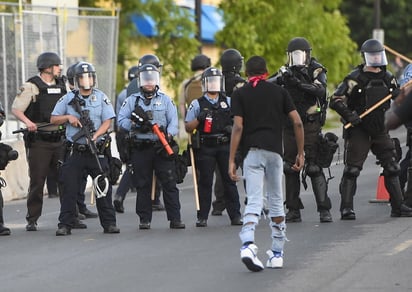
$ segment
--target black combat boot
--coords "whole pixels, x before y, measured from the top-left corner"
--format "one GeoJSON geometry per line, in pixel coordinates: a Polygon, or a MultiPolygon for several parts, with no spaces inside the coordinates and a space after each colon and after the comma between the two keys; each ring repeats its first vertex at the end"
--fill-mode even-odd
{"type": "Polygon", "coordinates": [[[408,207],[403,201],[402,193],[398,176],[387,176],[385,177],[384,178],[385,182],[385,186],[390,196],[390,201],[392,210],[390,216],[393,217],[412,217],[412,208],[408,207]]]}
{"type": "Polygon", "coordinates": [[[353,198],[355,194],[356,190],[356,178],[350,178],[343,176],[340,184],[341,202],[340,210],[341,212],[341,220],[354,220],[356,219],[356,215],[353,209],[353,198]]]}
{"type": "Polygon", "coordinates": [[[322,223],[333,222],[332,217],[329,210],[331,209],[331,203],[330,199],[327,194],[327,183],[324,175],[320,175],[315,177],[311,177],[312,186],[316,201],[319,214],[320,214],[320,222],[322,223]]]}

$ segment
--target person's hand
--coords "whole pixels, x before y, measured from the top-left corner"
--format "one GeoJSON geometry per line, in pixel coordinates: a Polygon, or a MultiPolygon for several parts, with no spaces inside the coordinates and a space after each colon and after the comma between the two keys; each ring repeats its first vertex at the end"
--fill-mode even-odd
{"type": "Polygon", "coordinates": [[[136,124],[139,126],[143,126],[146,122],[147,123],[149,119],[147,113],[140,107],[136,107],[134,111],[131,114],[131,120],[136,124]]]}
{"type": "Polygon", "coordinates": [[[210,111],[208,110],[202,110],[197,117],[197,120],[200,122],[206,121],[205,120],[208,114],[210,114],[210,111]]]}
{"type": "Polygon", "coordinates": [[[304,155],[305,154],[299,154],[296,156],[295,163],[291,168],[295,171],[298,172],[303,168],[305,160],[304,155]]]}
{"type": "Polygon", "coordinates": [[[285,82],[287,86],[296,87],[300,86],[301,81],[296,77],[292,75],[292,76],[285,77],[285,82]]]}
{"type": "Polygon", "coordinates": [[[353,125],[351,126],[356,126],[360,124],[362,121],[362,120],[359,115],[358,115],[356,111],[353,111],[348,117],[347,121],[351,123],[353,125]]]}

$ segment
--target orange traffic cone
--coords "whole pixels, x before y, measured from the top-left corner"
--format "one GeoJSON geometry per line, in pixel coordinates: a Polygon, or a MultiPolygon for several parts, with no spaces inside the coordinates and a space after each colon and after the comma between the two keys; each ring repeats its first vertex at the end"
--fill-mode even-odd
{"type": "Polygon", "coordinates": [[[385,203],[389,202],[389,194],[385,186],[384,179],[384,177],[382,173],[381,172],[378,178],[377,190],[376,195],[376,199],[368,201],[371,203],[385,203]]]}

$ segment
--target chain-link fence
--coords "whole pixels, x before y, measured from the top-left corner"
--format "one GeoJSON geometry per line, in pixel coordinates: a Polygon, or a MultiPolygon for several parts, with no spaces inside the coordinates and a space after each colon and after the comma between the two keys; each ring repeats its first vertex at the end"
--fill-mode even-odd
{"type": "Polygon", "coordinates": [[[13,138],[11,132],[20,126],[11,113],[11,106],[21,84],[29,78],[37,74],[36,59],[41,53],[47,51],[55,52],[61,57],[63,64],[63,73],[72,64],[78,61],[86,61],[92,63],[96,69],[99,89],[103,91],[114,101],[116,86],[116,74],[118,27],[118,10],[112,10],[85,8],[65,8],[27,5],[21,7],[16,4],[0,2],[0,100],[5,110],[7,118],[5,125],[2,126],[3,138],[13,138]]]}

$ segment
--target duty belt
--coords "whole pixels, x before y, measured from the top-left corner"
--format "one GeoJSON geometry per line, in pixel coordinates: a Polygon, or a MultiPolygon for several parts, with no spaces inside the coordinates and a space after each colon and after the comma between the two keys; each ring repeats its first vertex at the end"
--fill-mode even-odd
{"type": "Polygon", "coordinates": [[[47,142],[57,142],[61,141],[63,136],[64,136],[64,132],[45,132],[39,131],[34,134],[36,140],[39,140],[47,142]]]}
{"type": "Polygon", "coordinates": [[[130,146],[133,148],[138,148],[140,149],[153,147],[157,145],[160,145],[160,142],[156,140],[144,139],[134,139],[130,140],[130,146]]]}
{"type": "Polygon", "coordinates": [[[200,136],[200,144],[208,146],[215,146],[225,144],[230,142],[230,138],[228,136],[224,135],[202,135],[204,136],[200,136]]]}

